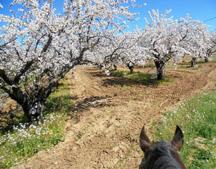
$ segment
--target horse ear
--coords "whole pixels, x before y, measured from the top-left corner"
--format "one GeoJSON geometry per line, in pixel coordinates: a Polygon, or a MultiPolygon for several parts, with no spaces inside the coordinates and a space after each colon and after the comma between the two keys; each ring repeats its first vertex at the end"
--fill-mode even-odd
{"type": "Polygon", "coordinates": [[[172,146],[176,151],[180,151],[184,143],[183,137],[184,137],[183,133],[179,126],[176,126],[176,129],[175,134],[171,142],[172,146]]]}
{"type": "Polygon", "coordinates": [[[143,126],[143,127],[140,134],[140,146],[142,150],[144,153],[150,148],[151,144],[150,140],[149,139],[145,133],[145,126],[143,126]]]}

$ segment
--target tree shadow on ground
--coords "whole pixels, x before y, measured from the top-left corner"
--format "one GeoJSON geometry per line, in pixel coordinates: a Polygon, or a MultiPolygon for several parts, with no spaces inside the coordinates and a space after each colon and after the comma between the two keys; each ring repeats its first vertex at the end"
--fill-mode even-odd
{"type": "Polygon", "coordinates": [[[111,70],[109,76],[103,72],[91,72],[92,76],[103,77],[104,77],[102,86],[109,86],[109,85],[113,86],[117,85],[124,86],[126,85],[127,86],[141,85],[148,86],[157,87],[157,84],[158,86],[160,82],[156,79],[151,77],[154,75],[150,74],[138,72],[135,72],[132,74],[129,73],[129,71],[117,71],[111,70]]]}
{"type": "Polygon", "coordinates": [[[157,87],[159,83],[155,82],[142,81],[131,79],[129,79],[121,77],[115,78],[117,77],[115,77],[108,79],[104,79],[103,82],[103,86],[132,86],[141,85],[149,87],[149,86],[153,87],[157,87]]]}

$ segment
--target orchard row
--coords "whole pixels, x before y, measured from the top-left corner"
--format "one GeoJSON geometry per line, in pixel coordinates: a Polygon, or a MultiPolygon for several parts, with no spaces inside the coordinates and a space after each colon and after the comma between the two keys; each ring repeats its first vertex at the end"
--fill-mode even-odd
{"type": "Polygon", "coordinates": [[[63,13],[57,13],[51,2],[47,3],[43,3],[38,0],[24,1],[26,0],[14,0],[9,7],[11,12],[11,16],[0,15],[0,22],[5,23],[0,28],[0,88],[19,104],[22,106],[24,112],[30,123],[35,119],[39,121],[43,122],[43,118],[42,111],[47,98],[60,79],[62,79],[74,66],[88,64],[117,65],[125,65],[132,66],[136,64],[144,65],[147,60],[154,62],[157,69],[157,76],[160,81],[163,77],[163,71],[168,61],[172,59],[176,65],[186,53],[194,58],[201,57],[209,58],[214,51],[216,44],[216,33],[207,31],[207,26],[197,20],[191,20],[188,14],[185,18],[177,20],[167,17],[168,11],[161,15],[156,11],[149,12],[151,21],[145,20],[146,26],[141,29],[138,28],[132,32],[128,32],[124,31],[130,22],[136,19],[137,13],[130,13],[129,9],[133,7],[137,7],[134,0],[131,0],[128,4],[128,0],[84,0],[64,1],[63,13]]]}

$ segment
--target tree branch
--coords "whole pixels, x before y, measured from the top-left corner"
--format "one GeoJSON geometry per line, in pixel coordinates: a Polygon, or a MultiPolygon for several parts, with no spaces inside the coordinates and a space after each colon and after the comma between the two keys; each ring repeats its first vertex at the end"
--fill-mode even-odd
{"type": "Polygon", "coordinates": [[[8,44],[16,40],[16,38],[14,38],[8,42],[5,43],[0,46],[0,50],[2,50],[2,48],[6,46],[8,44]]]}
{"type": "Polygon", "coordinates": [[[13,85],[13,81],[7,76],[5,72],[4,67],[0,67],[0,76],[7,84],[12,85],[13,85]]]}
{"type": "Polygon", "coordinates": [[[19,82],[20,78],[25,72],[29,70],[34,62],[34,60],[32,60],[28,62],[27,61],[26,65],[24,65],[20,71],[20,73],[16,75],[14,79],[14,83],[17,84],[19,82]]]}
{"type": "Polygon", "coordinates": [[[49,34],[48,36],[49,38],[42,51],[39,57],[41,57],[43,54],[44,53],[46,52],[52,41],[52,36],[49,34]]]}

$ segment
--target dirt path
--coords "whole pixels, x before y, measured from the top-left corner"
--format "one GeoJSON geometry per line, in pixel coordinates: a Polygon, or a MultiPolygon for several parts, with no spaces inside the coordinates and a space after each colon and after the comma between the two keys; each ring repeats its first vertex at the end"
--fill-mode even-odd
{"type": "MultiPolygon", "coordinates": [[[[181,69],[177,70],[171,69],[167,69],[167,76],[174,78],[175,82],[167,85],[153,86],[148,86],[140,84],[134,84],[129,80],[121,78],[110,77],[105,75],[95,68],[87,67],[76,67],[76,71],[71,75],[70,81],[71,95],[77,97],[76,103],[77,103],[76,113],[78,114],[78,120],[68,120],[65,129],[65,133],[66,141],[58,144],[49,151],[41,151],[26,162],[13,168],[38,168],[42,169],[67,168],[77,169],[106,168],[125,168],[127,169],[138,168],[143,155],[140,149],[138,140],[140,131],[143,125],[155,120],[159,120],[163,111],[176,107],[189,97],[201,91],[209,91],[216,88],[216,66],[213,62],[212,64],[205,64],[203,68],[198,70],[193,70],[181,69]]],[[[139,71],[147,71],[144,69],[139,69],[139,71]]]]}

